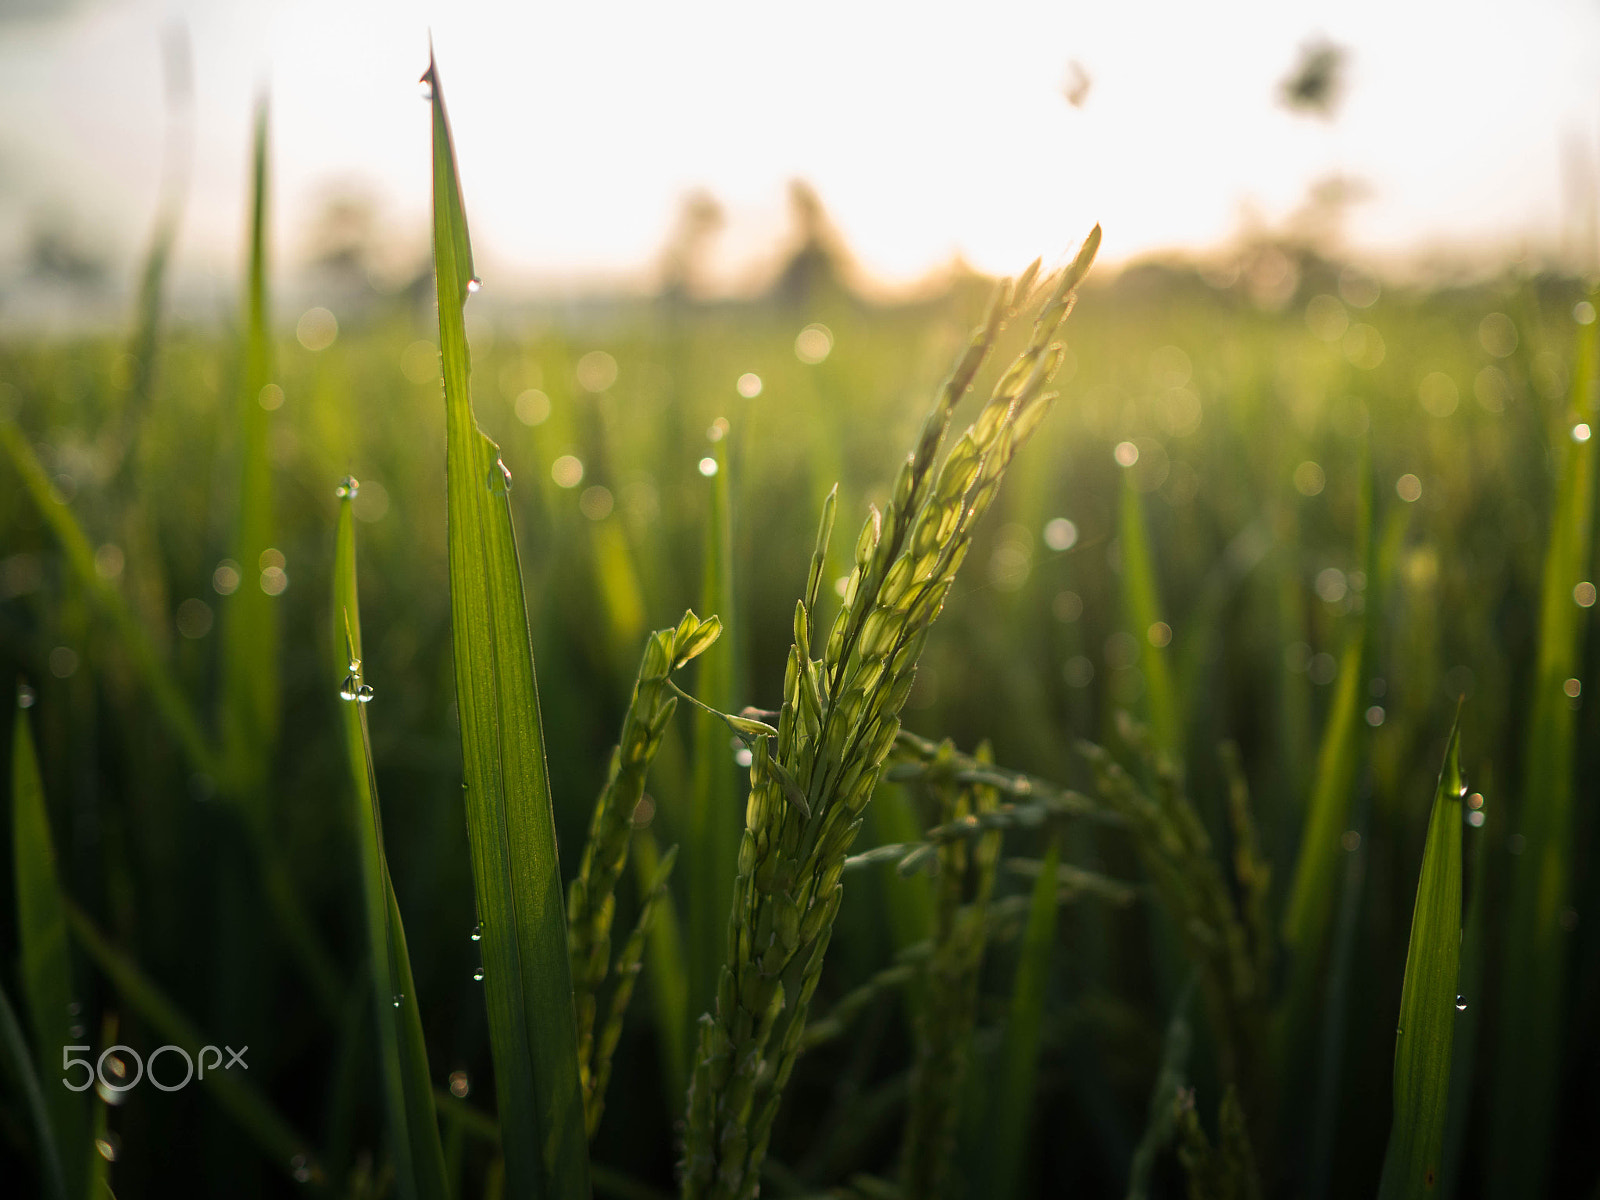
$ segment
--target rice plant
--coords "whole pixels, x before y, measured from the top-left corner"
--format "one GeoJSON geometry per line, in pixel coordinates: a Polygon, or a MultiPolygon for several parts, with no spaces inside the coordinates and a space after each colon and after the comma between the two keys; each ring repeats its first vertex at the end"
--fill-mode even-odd
{"type": "MultiPolygon", "coordinates": [[[[1095,1195],[1223,1197],[1587,1194],[1596,1181],[1580,1137],[1593,1115],[1594,824],[1581,802],[1593,773],[1595,298],[1560,278],[1374,297],[1363,318],[1390,346],[1380,369],[1315,336],[1310,308],[1254,309],[1243,291],[1178,273],[1154,303],[1095,272],[1098,227],[1066,265],[908,305],[644,305],[599,322],[469,323],[480,287],[440,70],[424,74],[432,158],[433,324],[396,301],[318,352],[284,337],[274,318],[267,105],[253,121],[237,336],[161,317],[177,204],[163,202],[129,335],[0,341],[0,658],[18,685],[9,746],[9,885],[0,976],[0,1173],[27,1194],[709,1198],[1095,1195]],[[1418,408],[1416,380],[1444,374],[1461,403],[1418,408]],[[220,1069],[210,1055],[248,1042],[249,1069],[220,1069]],[[832,536],[839,512],[866,512],[853,543],[832,536]],[[168,1091],[178,1057],[207,1069],[168,1091]]],[[[1332,265],[1305,260],[1309,299],[1357,309],[1332,265]]]]}

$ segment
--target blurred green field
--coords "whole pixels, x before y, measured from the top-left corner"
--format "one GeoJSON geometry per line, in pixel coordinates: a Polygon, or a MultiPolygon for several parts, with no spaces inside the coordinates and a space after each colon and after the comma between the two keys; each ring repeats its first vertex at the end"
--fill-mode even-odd
{"type": "MultiPolygon", "coordinates": [[[[1237,742],[1269,878],[1267,925],[1282,930],[1329,724],[1354,703],[1338,851],[1328,855],[1325,937],[1276,953],[1269,995],[1316,983],[1246,1111],[1273,1139],[1254,1148],[1268,1196],[1340,1196],[1374,1191],[1388,1139],[1396,1019],[1430,800],[1460,695],[1462,764],[1480,802],[1464,832],[1468,926],[1442,1195],[1592,1194],[1600,995],[1596,684],[1591,547],[1561,587],[1578,650],[1557,707],[1572,714],[1571,761],[1533,762],[1545,564],[1563,464],[1584,452],[1573,418],[1595,410],[1578,349],[1595,321],[1577,281],[1515,275],[1452,289],[1390,287],[1307,254],[1292,296],[1272,305],[1183,267],[1146,267],[1091,279],[1067,328],[1061,400],[1005,482],[930,640],[903,725],[969,752],[987,740],[999,765],[1093,792],[1079,738],[1129,757],[1119,709],[1146,721],[1173,755],[1223,864],[1236,849],[1220,742],[1237,742]],[[1556,993],[1520,1008],[1516,874],[1533,854],[1566,864],[1538,912],[1558,927],[1556,993]],[[1522,1147],[1549,1172],[1532,1192],[1493,1174],[1507,1096],[1539,1096],[1543,1144],[1522,1147]],[[1529,782],[1555,775],[1574,790],[1573,822],[1558,841],[1528,841],[1529,782]],[[1154,587],[1127,538],[1143,523],[1154,587]]],[[[0,412],[86,531],[101,581],[122,595],[210,731],[221,721],[220,643],[243,593],[268,590],[279,629],[280,729],[265,792],[265,843],[183,748],[11,461],[0,462],[0,665],[27,689],[64,892],[213,1040],[250,1043],[250,1080],[306,1140],[338,1195],[389,1194],[338,696],[327,683],[336,484],[354,475],[369,718],[389,856],[436,1083],[493,1113],[456,723],[445,536],[444,427],[432,312],[391,300],[342,313],[331,345],[277,322],[268,429],[275,557],[233,563],[241,464],[239,338],[213,329],[174,327],[142,364],[125,337],[0,338],[0,412]],[[322,1003],[266,894],[261,844],[270,845],[331,959],[336,1010],[322,1003]]],[[[646,303],[495,316],[491,281],[472,331],[478,421],[503,449],[521,549],[563,864],[572,875],[646,634],[703,604],[712,487],[727,484],[734,602],[720,645],[687,674],[728,669],[732,704],[775,708],[821,499],[837,479],[843,520],[826,580],[846,576],[855,521],[887,491],[935,390],[981,312],[989,285],[975,278],[918,304],[878,307],[826,289],[794,303],[646,303]]],[[[1017,1195],[1125,1195],[1187,969],[1183,941],[1125,830],[1073,820],[1060,827],[1062,860],[1135,885],[1130,905],[1086,893],[1060,908],[1047,958],[1035,1090],[1021,1105],[1017,1195]]],[[[659,848],[680,845],[672,925],[689,944],[685,1022],[648,954],[594,1150],[597,1195],[670,1194],[691,1019],[706,1007],[722,917],[692,892],[712,854],[690,834],[695,781],[744,795],[733,743],[701,738],[681,708],[636,815],[659,848]]],[[[807,1195],[897,1171],[918,987],[888,990],[800,1062],[774,1137],[763,1196],[807,1195]]],[[[118,1195],[280,1195],[301,1186],[201,1090],[139,1090],[107,1112],[118,1195]]],[[[816,1003],[817,1017],[926,934],[930,882],[883,865],[852,872],[816,1003]]],[[[984,958],[953,1195],[987,1196],[984,1081],[996,1077],[1019,948],[998,939],[984,958]]],[[[170,1040],[81,952],[73,965],[86,1042],[149,1048],[170,1040]]],[[[1185,1093],[1215,1139],[1220,1099],[1216,1034],[1195,1004],[1185,1093]]],[[[20,1090],[0,1101],[0,1162],[26,1195],[41,1177],[20,1090]]],[[[442,1130],[466,1196],[493,1194],[495,1149],[447,1111],[442,1130]]],[[[916,835],[913,791],[885,784],[855,850],[916,835]]],[[[18,921],[2,903],[0,982],[18,996],[18,921]]],[[[1178,1157],[1160,1150],[1149,1194],[1185,1194],[1178,1157]]],[[[1043,831],[1007,832],[1005,856],[1044,856],[1043,831]]],[[[1028,878],[1001,870],[995,896],[1027,896],[1028,878]]],[[[638,880],[624,877],[618,922],[630,926],[638,880]]],[[[715,817],[738,829],[743,804],[715,817]]]]}

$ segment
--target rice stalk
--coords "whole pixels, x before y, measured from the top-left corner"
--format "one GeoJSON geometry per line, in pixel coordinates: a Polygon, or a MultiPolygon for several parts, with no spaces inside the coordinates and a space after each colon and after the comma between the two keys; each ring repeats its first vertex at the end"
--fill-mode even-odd
{"type": "MultiPolygon", "coordinates": [[[[569,887],[567,901],[567,938],[574,992],[580,1077],[584,1090],[589,1137],[597,1130],[604,1089],[595,1043],[599,994],[611,968],[611,933],[615,904],[615,890],[627,862],[635,811],[643,798],[647,773],[676,710],[677,698],[669,688],[669,675],[699,655],[717,639],[722,628],[716,616],[702,621],[690,610],[677,627],[657,631],[649,637],[623,723],[621,738],[612,753],[608,776],[594,809],[579,871],[569,887]]],[[[645,890],[640,920],[647,931],[649,911],[664,887],[673,856],[671,851],[645,890]]],[[[631,978],[618,976],[628,990],[613,995],[609,1019],[619,1025],[631,988],[631,978]]],[[[636,967],[644,951],[642,932],[632,960],[636,967]]]]}
{"type": "Polygon", "coordinates": [[[1192,1042],[1192,1031],[1188,1016],[1188,1008],[1194,990],[1192,978],[1180,993],[1164,1036],[1161,1062],[1151,1093],[1147,1125],[1130,1162],[1127,1200],[1147,1200],[1157,1159],[1174,1139],[1179,1099],[1183,1089],[1186,1069],[1192,1042]]]}
{"type": "MultiPolygon", "coordinates": [[[[1258,1134],[1267,1126],[1267,1065],[1263,1043],[1267,1028],[1267,993],[1272,961],[1270,940],[1264,944],[1247,911],[1257,904],[1249,898],[1262,886],[1252,866],[1250,883],[1224,875],[1204,825],[1182,785],[1178,772],[1154,746],[1147,731],[1122,715],[1122,739],[1139,755],[1144,771],[1155,781],[1150,793],[1101,747],[1080,741],[1079,747],[1094,771],[1100,798],[1125,818],[1135,850],[1151,881],[1156,899],[1177,930],[1185,955],[1192,964],[1216,1047],[1220,1078],[1241,1113],[1248,1111],[1258,1134]],[[1241,912],[1233,889],[1244,889],[1246,912],[1241,912]]],[[[1235,820],[1248,822],[1248,811],[1241,798],[1234,800],[1235,820]]],[[[1247,824],[1235,840],[1248,846],[1254,837],[1247,824]]]]}
{"type": "Polygon", "coordinates": [[[833,500],[827,502],[804,597],[798,605],[777,730],[752,727],[751,787],[728,933],[729,943],[713,1013],[703,1021],[689,1098],[682,1189],[687,1199],[752,1197],[781,1096],[803,1040],[806,1017],[840,901],[843,864],[898,730],[898,714],[911,687],[920,650],[971,542],[972,528],[993,499],[1008,464],[1048,410],[1052,397],[1043,390],[1064,352],[1051,343],[1099,246],[1098,227],[1043,304],[1027,347],[1000,380],[986,408],[934,469],[953,411],[989,352],[1005,314],[1030,291],[1036,271],[1031,267],[1015,290],[1004,284],[983,325],[975,332],[894,484],[892,500],[881,515],[874,509],[861,531],[840,611],[814,659],[812,626],[831,527],[833,500]]]}
{"type": "MultiPolygon", "coordinates": [[[[971,843],[952,839],[939,849],[932,951],[924,971],[925,989],[918,1013],[908,1115],[900,1153],[902,1187],[908,1195],[936,1198],[948,1193],[973,1028],[976,1024],[979,976],[986,944],[988,910],[998,866],[1001,836],[995,829],[971,843]]],[[[995,808],[999,795],[991,788],[974,785],[956,786],[944,781],[927,787],[942,826],[995,808]]],[[[988,746],[979,746],[976,758],[983,763],[993,758],[988,746]]],[[[946,756],[954,751],[947,742],[942,749],[946,756]]]]}

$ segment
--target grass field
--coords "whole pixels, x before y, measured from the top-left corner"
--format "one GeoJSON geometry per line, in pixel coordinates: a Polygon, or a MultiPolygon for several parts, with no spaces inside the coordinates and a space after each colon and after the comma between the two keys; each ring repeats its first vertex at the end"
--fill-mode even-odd
{"type": "MultiPolygon", "coordinates": [[[[339,314],[336,337],[317,315],[270,320],[273,275],[264,248],[235,332],[163,326],[141,307],[125,336],[0,338],[0,659],[18,683],[4,905],[1,1155],[18,1195],[1599,1195],[1589,1133],[1600,1044],[1595,718],[1595,311],[1575,281],[1513,274],[1468,287],[1389,288],[1307,253],[1296,285],[1265,302],[1184,268],[1092,274],[1061,336],[1060,393],[974,532],[927,641],[887,765],[856,835],[783,785],[807,685],[786,682],[820,514],[836,481],[838,527],[821,558],[811,624],[818,658],[854,566],[868,588],[873,558],[851,557],[868,505],[910,519],[895,476],[952,364],[985,316],[991,283],[974,279],[912,306],[870,306],[838,288],[783,302],[621,304],[579,318],[475,316],[469,254],[440,261],[440,305],[458,268],[473,367],[472,409],[510,479],[490,474],[484,529],[514,527],[518,561],[453,557],[439,327],[431,305],[379,300],[339,314]],[[457,700],[492,665],[496,704],[525,721],[503,636],[482,659],[457,659],[472,596],[525,596],[560,877],[517,856],[519,815],[538,811],[510,782],[501,823],[510,822],[502,895],[468,846],[486,827],[462,767],[483,704],[457,700]],[[587,1156],[576,1125],[553,1153],[564,992],[539,1018],[540,982],[568,960],[503,945],[502,920],[565,938],[566,921],[521,889],[528,877],[560,895],[579,872],[597,795],[614,804],[585,863],[585,955],[598,948],[582,1053],[604,1056],[606,999],[642,963],[587,1156]],[[735,1046],[751,965],[723,979],[731,904],[756,935],[827,947],[807,1020],[796,975],[775,1030],[794,1058],[715,1061],[725,1018],[735,1046]],[[740,854],[754,775],[804,844],[884,853],[845,862],[835,918],[753,885],[740,854]],[[63,1089],[60,1047],[248,1045],[248,1073],[217,1071],[181,1090],[63,1089]],[[729,1097],[782,1097],[765,1158],[739,1141],[747,1177],[696,1180],[695,1138],[731,1163],[739,1139],[762,1121],[729,1097]],[[718,615],[721,636],[666,680],[697,626],[678,627],[684,609],[718,615]],[[687,1087],[715,1079],[720,1115],[701,1129],[687,1087]],[[746,723],[736,729],[680,700],[674,686],[746,723]],[[519,962],[529,985],[513,998],[495,964],[519,962]],[[1460,703],[1457,788],[1445,748],[1460,703]]],[[[979,396],[1026,350],[1040,289],[999,335],[979,396]]]]}

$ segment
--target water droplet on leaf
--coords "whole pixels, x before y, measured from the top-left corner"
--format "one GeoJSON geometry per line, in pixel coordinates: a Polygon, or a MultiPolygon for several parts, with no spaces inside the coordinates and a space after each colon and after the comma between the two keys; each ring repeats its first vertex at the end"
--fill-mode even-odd
{"type": "Polygon", "coordinates": [[[484,969],[481,965],[473,971],[473,977],[474,981],[480,982],[484,979],[485,973],[484,969]]]}
{"type": "Polygon", "coordinates": [[[336,496],[341,499],[353,499],[359,494],[359,481],[347,474],[341,481],[336,489],[336,496]]]}
{"type": "Polygon", "coordinates": [[[487,485],[491,493],[498,495],[508,493],[512,485],[512,475],[502,460],[497,459],[488,471],[487,485]]]}
{"type": "Polygon", "coordinates": [[[482,289],[482,281],[478,277],[469,278],[466,288],[468,294],[476,294],[482,289]]]}
{"type": "Polygon", "coordinates": [[[1467,1010],[1467,1003],[1463,995],[1457,994],[1455,1005],[1456,1011],[1461,1012],[1467,1010]]]}
{"type": "Polygon", "coordinates": [[[482,935],[482,924],[480,921],[474,928],[469,939],[475,942],[481,941],[482,935]]]}
{"type": "Polygon", "coordinates": [[[371,685],[362,683],[358,689],[355,697],[357,701],[364,704],[370,702],[374,696],[374,690],[371,685]]]}
{"type": "Polygon", "coordinates": [[[357,699],[361,686],[357,675],[353,671],[345,679],[341,685],[340,694],[341,698],[346,701],[353,701],[357,699]]]}

